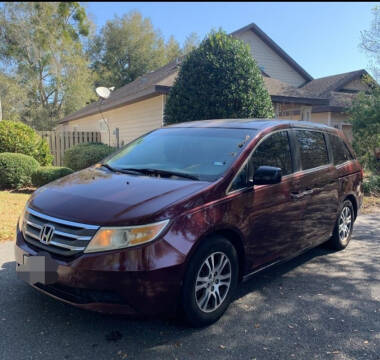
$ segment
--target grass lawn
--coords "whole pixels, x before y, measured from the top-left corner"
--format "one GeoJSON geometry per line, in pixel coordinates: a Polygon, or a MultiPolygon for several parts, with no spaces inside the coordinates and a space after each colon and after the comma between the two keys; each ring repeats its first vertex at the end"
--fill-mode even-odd
{"type": "MultiPolygon", "coordinates": [[[[18,192],[0,191],[0,242],[8,240],[14,240],[16,225],[20,214],[24,207],[27,200],[31,194],[32,190],[27,190],[23,192],[18,192]]],[[[361,210],[361,214],[367,214],[374,211],[376,209],[380,209],[380,197],[369,197],[365,196],[361,210]]]]}
{"type": "Polygon", "coordinates": [[[10,240],[14,240],[16,225],[19,217],[24,207],[27,200],[30,196],[30,191],[22,192],[18,192],[0,191],[0,241],[10,240]]]}

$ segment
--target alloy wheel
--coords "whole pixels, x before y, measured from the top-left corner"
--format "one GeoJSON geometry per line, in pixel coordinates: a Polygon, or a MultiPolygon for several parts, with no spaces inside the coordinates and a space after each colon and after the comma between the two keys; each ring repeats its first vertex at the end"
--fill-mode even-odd
{"type": "Polygon", "coordinates": [[[197,305],[201,311],[208,313],[216,310],[222,304],[226,297],[231,284],[232,274],[232,270],[231,263],[227,255],[222,252],[214,252],[206,258],[199,269],[195,285],[195,296],[197,305]]]}
{"type": "Polygon", "coordinates": [[[342,210],[339,219],[339,238],[342,243],[346,243],[348,240],[350,233],[352,225],[352,218],[351,209],[347,206],[345,206],[342,210]]]}

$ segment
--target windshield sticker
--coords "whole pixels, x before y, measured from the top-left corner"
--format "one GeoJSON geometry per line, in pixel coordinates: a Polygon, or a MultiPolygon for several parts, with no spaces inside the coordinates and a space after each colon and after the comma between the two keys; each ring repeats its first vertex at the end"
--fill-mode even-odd
{"type": "Polygon", "coordinates": [[[215,161],[214,164],[214,165],[219,166],[223,166],[227,163],[225,161],[223,162],[219,161],[215,161]]]}
{"type": "Polygon", "coordinates": [[[242,148],[245,144],[250,138],[250,135],[247,134],[244,140],[239,144],[238,145],[239,148],[242,148]]]}

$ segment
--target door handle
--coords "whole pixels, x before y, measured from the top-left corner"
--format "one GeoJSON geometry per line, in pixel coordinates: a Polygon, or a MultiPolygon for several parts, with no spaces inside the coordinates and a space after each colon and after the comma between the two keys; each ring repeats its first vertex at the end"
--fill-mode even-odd
{"type": "Polygon", "coordinates": [[[305,192],[291,192],[290,195],[292,199],[296,200],[300,199],[305,196],[304,193],[305,192]]]}
{"type": "Polygon", "coordinates": [[[296,200],[303,198],[304,196],[312,194],[315,191],[312,189],[308,190],[306,190],[302,192],[291,192],[290,194],[291,198],[295,199],[296,200]]]}

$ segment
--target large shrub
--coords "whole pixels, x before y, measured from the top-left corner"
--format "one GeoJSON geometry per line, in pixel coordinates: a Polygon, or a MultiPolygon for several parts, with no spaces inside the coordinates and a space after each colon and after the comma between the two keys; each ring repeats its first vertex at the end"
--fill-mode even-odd
{"type": "Polygon", "coordinates": [[[366,195],[380,196],[380,176],[378,175],[370,175],[368,178],[364,179],[363,184],[363,190],[366,195]]]}
{"type": "Polygon", "coordinates": [[[273,117],[274,115],[271,99],[265,87],[260,70],[250,53],[249,48],[244,42],[233,37],[220,30],[216,32],[212,32],[209,37],[202,41],[199,47],[188,54],[182,64],[178,75],[172,88],[166,105],[164,118],[166,123],[173,123],[197,120],[227,118],[260,118],[273,117]]]}
{"type": "Polygon", "coordinates": [[[31,180],[31,176],[34,171],[39,167],[39,163],[32,157],[27,155],[15,153],[4,153],[0,153],[0,189],[17,189],[28,186],[32,184],[31,180]]]}
{"type": "Polygon", "coordinates": [[[349,111],[353,134],[353,146],[357,154],[360,161],[364,167],[380,174],[380,168],[379,161],[376,160],[376,152],[380,147],[380,87],[373,83],[373,81],[367,78],[366,81],[370,86],[371,91],[367,94],[361,93],[354,99],[353,104],[349,111]]]}
{"type": "Polygon", "coordinates": [[[115,148],[110,147],[107,145],[100,143],[87,143],[77,145],[65,151],[64,158],[64,166],[72,169],[76,171],[86,168],[95,164],[106,157],[110,154],[115,151],[115,148]]]}
{"type": "Polygon", "coordinates": [[[51,165],[53,158],[50,152],[49,146],[45,140],[41,138],[37,132],[29,126],[23,123],[16,121],[0,121],[0,153],[6,152],[19,153],[31,156],[35,159],[42,165],[51,165]]]}
{"type": "Polygon", "coordinates": [[[39,187],[62,177],[70,174],[74,171],[66,167],[61,167],[51,166],[49,167],[40,167],[33,172],[31,178],[32,182],[35,187],[39,187]]]}

